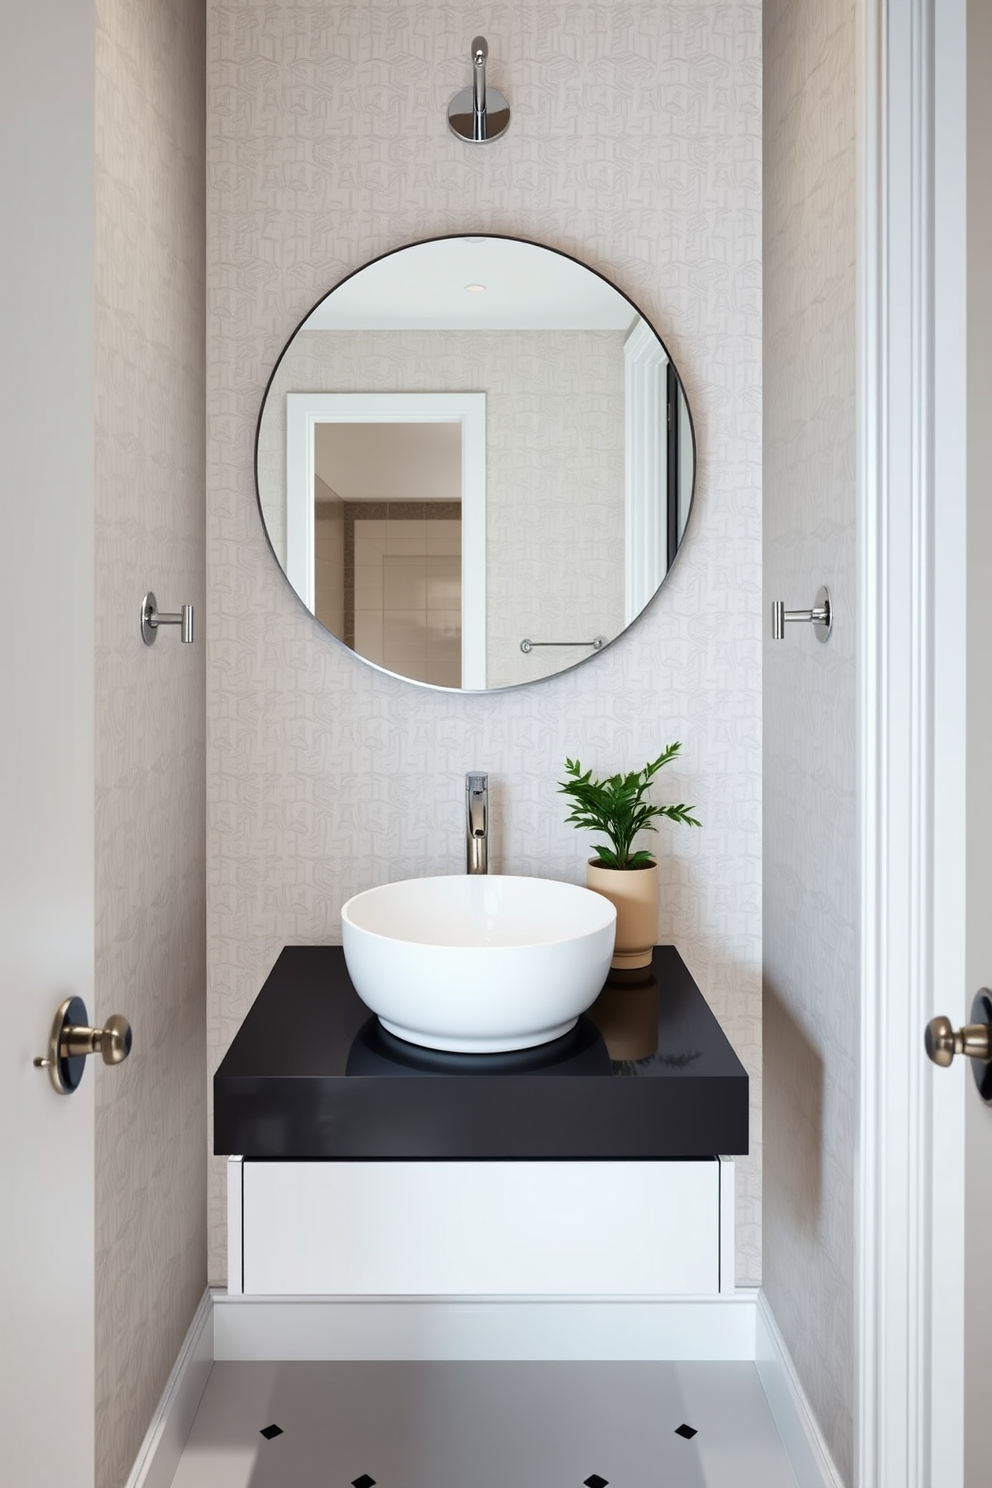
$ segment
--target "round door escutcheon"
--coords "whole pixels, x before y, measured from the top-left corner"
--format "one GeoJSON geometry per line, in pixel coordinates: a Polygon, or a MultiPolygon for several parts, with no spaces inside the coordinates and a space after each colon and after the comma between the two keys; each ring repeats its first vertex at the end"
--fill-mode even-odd
{"type": "Polygon", "coordinates": [[[35,1058],[34,1063],[36,1067],[48,1069],[52,1084],[58,1094],[71,1094],[79,1087],[85,1068],[85,1055],[70,1053],[64,1048],[64,1035],[66,1028],[87,1022],[87,1012],[84,1001],[77,995],[66,999],[59,1005],[54,1018],[50,1035],[47,1056],[35,1058]]]}
{"type": "MultiPolygon", "coordinates": [[[[979,1059],[971,1059],[971,1063],[973,1076],[980,1095],[984,1102],[992,1104],[992,1062],[986,1062],[979,1059]]],[[[992,1028],[992,992],[984,988],[976,992],[971,1009],[971,1024],[984,1023],[992,1028]]]]}

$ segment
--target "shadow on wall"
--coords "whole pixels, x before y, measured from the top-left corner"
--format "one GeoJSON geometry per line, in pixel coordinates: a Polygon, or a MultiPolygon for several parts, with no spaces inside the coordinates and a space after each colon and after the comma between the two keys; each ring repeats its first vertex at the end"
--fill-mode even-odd
{"type": "Polygon", "coordinates": [[[775,1182],[779,1200],[797,1230],[808,1233],[819,1232],[823,1198],[822,1150],[823,1134],[824,1065],[821,1058],[767,977],[763,984],[763,1122],[766,1183],[775,1182]]]}

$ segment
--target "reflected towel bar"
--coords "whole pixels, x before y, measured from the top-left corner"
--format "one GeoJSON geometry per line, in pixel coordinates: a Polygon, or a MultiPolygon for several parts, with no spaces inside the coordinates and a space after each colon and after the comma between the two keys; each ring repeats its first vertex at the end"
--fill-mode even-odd
{"type": "Polygon", "coordinates": [[[533,649],[539,647],[590,647],[594,650],[602,649],[607,643],[608,637],[599,634],[590,641],[557,641],[547,642],[535,641],[528,638],[523,639],[520,644],[520,650],[527,655],[533,649]]]}

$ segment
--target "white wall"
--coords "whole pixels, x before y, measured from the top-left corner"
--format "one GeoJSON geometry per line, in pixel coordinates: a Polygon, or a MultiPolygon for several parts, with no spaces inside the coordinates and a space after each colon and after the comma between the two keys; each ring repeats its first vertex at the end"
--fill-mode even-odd
{"type": "MultiPolygon", "coordinates": [[[[212,0],[208,9],[208,580],[212,601],[208,640],[209,1061],[215,1068],[284,943],[338,941],[342,899],[373,882],[433,871],[463,872],[463,772],[475,767],[491,773],[493,869],[581,879],[589,841],[568,827],[555,785],[567,754],[602,769],[641,764],[674,738],[684,752],[663,790],[697,806],[704,830],[663,830],[661,936],[678,944],[752,1075],[752,1153],[738,1167],[738,1277],[747,1283],[760,1277],[760,7],[756,0],[722,0],[683,8],[599,0],[550,6],[302,3],[286,6],[212,0]],[[266,547],[253,494],[254,424],[268,375],[285,341],[319,294],[370,257],[415,239],[473,228],[526,236],[574,254],[617,281],[659,329],[684,376],[700,442],[698,495],[687,543],[660,597],[618,645],[567,674],[503,696],[446,696],[378,675],[320,631],[289,590],[266,547]],[[492,85],[506,89],[515,113],[505,139],[474,149],[447,132],[448,97],[468,80],[468,45],[478,32],[488,36],[492,85]]],[[[211,1278],[224,1279],[223,1163],[212,1164],[211,1278]]]]}
{"type": "Polygon", "coordinates": [[[205,1090],[204,637],[204,20],[198,0],[97,0],[95,183],[96,217],[96,1015],[122,1012],[134,1026],[134,1053],[118,1070],[93,1061],[96,1086],[97,1485],[114,1488],[123,1483],[205,1285],[206,1094],[205,1090]],[[200,631],[193,646],[180,645],[178,628],[163,629],[150,649],[139,638],[136,614],[148,588],[166,612],[193,602],[200,631]]]}
{"type": "Polygon", "coordinates": [[[764,637],[764,1057],[765,1077],[764,1288],[845,1483],[853,1480],[854,1423],[855,1171],[857,1144],[859,977],[856,654],[855,155],[856,12],[853,0],[765,0],[765,296],[764,637]],[[808,608],[820,584],[829,586],[837,615],[831,639],[820,645],[809,626],[789,625],[783,642],[770,640],[770,601],[781,598],[789,608],[808,608]]]}

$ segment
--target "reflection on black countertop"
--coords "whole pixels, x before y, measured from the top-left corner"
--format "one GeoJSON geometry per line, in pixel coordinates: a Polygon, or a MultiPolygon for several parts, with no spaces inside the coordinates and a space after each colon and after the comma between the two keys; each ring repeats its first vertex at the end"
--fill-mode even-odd
{"type": "Polygon", "coordinates": [[[434,1050],[412,1044],[393,1035],[372,1014],[357,1032],[349,1051],[345,1071],[346,1076],[413,1077],[486,1077],[539,1074],[560,1076],[609,1074],[611,1070],[610,1054],[599,1031],[587,1016],[581,1016],[572,1030],[550,1043],[526,1049],[483,1055],[434,1050]]]}
{"type": "Polygon", "coordinates": [[[428,1050],[401,1040],[384,1030],[352,988],[340,947],[288,947],[283,951],[214,1077],[214,1151],[264,1158],[410,1159],[669,1158],[747,1152],[748,1088],[747,1075],[674,947],[657,947],[648,974],[607,983],[596,1002],[568,1034],[544,1046],[501,1054],[475,1055],[428,1050]]]}

